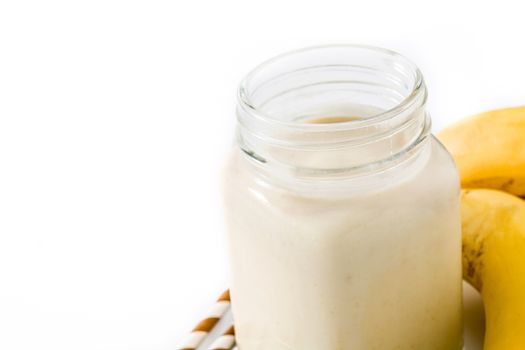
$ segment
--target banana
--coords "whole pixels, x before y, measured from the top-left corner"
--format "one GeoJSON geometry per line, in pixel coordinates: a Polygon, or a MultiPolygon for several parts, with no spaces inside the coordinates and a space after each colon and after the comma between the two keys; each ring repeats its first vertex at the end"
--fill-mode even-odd
{"type": "Polygon", "coordinates": [[[465,279],[480,291],[485,308],[486,319],[485,350],[525,350],[525,201],[515,196],[501,191],[484,189],[462,190],[463,267],[463,275],[465,279]]]}
{"type": "Polygon", "coordinates": [[[438,134],[438,138],[445,146],[453,156],[459,169],[463,188],[490,188],[502,190],[525,198],[525,106],[496,110],[482,113],[459,122],[447,128],[438,134]]]}

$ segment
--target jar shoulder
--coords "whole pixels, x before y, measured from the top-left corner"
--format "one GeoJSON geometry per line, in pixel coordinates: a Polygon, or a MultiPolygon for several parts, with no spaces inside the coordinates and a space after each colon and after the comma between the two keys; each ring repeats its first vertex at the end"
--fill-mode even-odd
{"type": "Polygon", "coordinates": [[[430,161],[430,166],[436,164],[434,168],[438,170],[434,176],[434,177],[438,177],[442,176],[444,179],[449,181],[449,186],[456,185],[454,186],[458,191],[460,187],[460,183],[459,172],[457,166],[452,156],[442,143],[433,135],[431,135],[430,141],[432,148],[432,155],[430,161]]]}
{"type": "Polygon", "coordinates": [[[265,203],[267,205],[278,205],[284,202],[293,202],[302,205],[325,205],[330,202],[349,201],[356,204],[362,201],[370,202],[370,198],[375,198],[379,201],[389,200],[395,202],[406,200],[419,200],[423,197],[438,199],[443,197],[452,198],[458,195],[460,186],[458,173],[453,159],[445,148],[433,135],[428,141],[428,154],[422,166],[416,169],[408,169],[405,174],[399,174],[400,180],[395,179],[395,176],[388,176],[380,177],[377,183],[368,188],[364,186],[356,186],[350,181],[342,183],[337,193],[324,194],[320,192],[312,193],[299,192],[272,184],[271,180],[260,175],[247,160],[240,151],[234,150],[228,159],[223,178],[224,191],[227,200],[239,201],[243,198],[265,203]],[[345,186],[351,186],[358,189],[347,192],[345,186]]]}
{"type": "Polygon", "coordinates": [[[448,163],[448,166],[452,168],[457,172],[457,168],[454,160],[452,156],[443,144],[433,135],[430,136],[430,141],[433,147],[433,153],[442,158],[440,158],[443,162],[444,163],[448,163]]]}

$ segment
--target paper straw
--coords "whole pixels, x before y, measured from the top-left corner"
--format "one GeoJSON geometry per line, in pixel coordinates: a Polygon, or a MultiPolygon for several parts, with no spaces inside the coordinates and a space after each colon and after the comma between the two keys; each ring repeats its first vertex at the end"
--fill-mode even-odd
{"type": "Polygon", "coordinates": [[[234,326],[232,325],[218,338],[210,345],[209,350],[230,350],[235,344],[235,335],[234,326]]]}
{"type": "Polygon", "coordinates": [[[226,290],[218,299],[205,318],[196,325],[191,333],[187,335],[176,349],[177,350],[196,350],[202,343],[210,332],[227,311],[230,305],[230,297],[229,290],[226,290]]]}

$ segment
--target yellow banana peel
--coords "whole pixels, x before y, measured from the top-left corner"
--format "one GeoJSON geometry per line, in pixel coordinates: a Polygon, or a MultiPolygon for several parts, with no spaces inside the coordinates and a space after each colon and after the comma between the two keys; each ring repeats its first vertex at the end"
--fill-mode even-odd
{"type": "Polygon", "coordinates": [[[525,201],[515,196],[501,191],[481,189],[463,190],[462,195],[463,264],[463,274],[465,279],[480,291],[485,308],[486,320],[485,350],[520,350],[525,349],[525,201]]]}
{"type": "Polygon", "coordinates": [[[485,112],[456,123],[447,128],[438,134],[439,139],[453,156],[459,169],[463,188],[488,188],[499,189],[525,198],[525,107],[515,107],[485,112]]]}

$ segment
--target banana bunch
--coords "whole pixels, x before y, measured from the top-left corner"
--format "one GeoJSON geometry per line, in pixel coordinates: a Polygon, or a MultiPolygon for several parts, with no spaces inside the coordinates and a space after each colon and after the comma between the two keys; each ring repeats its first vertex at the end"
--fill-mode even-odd
{"type": "Polygon", "coordinates": [[[463,277],[480,292],[485,306],[486,318],[485,350],[525,350],[525,200],[519,197],[525,197],[525,107],[518,107],[487,112],[471,117],[444,130],[437,136],[453,156],[459,169],[462,186],[462,215],[463,277]]]}

